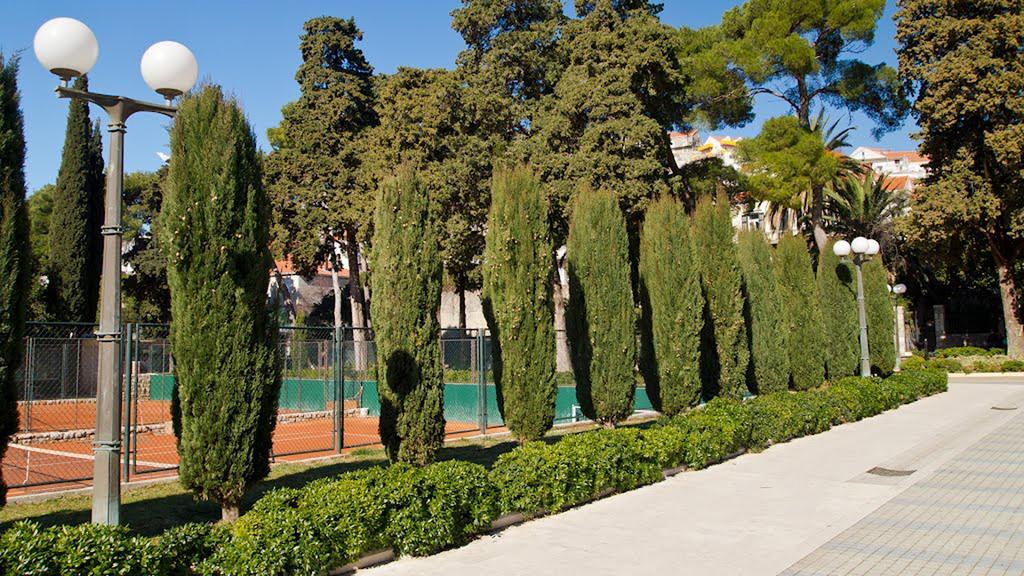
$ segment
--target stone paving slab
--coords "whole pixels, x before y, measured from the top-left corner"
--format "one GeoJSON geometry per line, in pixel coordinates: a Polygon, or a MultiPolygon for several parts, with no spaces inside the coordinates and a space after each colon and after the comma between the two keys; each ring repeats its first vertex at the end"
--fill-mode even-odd
{"type": "Polygon", "coordinates": [[[1023,412],[942,465],[934,474],[917,482],[870,514],[783,572],[782,576],[925,575],[1024,575],[1024,414],[1023,412]]]}

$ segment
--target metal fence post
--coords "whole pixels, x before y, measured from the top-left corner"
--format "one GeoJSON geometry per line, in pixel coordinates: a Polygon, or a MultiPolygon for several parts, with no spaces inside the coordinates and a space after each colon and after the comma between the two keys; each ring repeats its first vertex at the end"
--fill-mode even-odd
{"type": "Polygon", "coordinates": [[[344,372],[344,327],[335,327],[333,337],[334,354],[332,354],[333,360],[334,400],[334,427],[335,431],[334,446],[334,451],[340,454],[344,446],[344,403],[345,399],[344,388],[345,381],[344,372]]]}
{"type": "Polygon", "coordinates": [[[486,367],[484,351],[484,335],[482,330],[478,330],[476,338],[477,358],[478,392],[478,418],[481,435],[487,433],[488,416],[487,412],[486,367]]]}
{"type": "Polygon", "coordinates": [[[130,456],[132,451],[131,440],[131,429],[133,421],[132,415],[133,369],[135,324],[130,323],[125,325],[125,336],[123,342],[124,349],[123,353],[124,361],[123,378],[124,400],[124,419],[123,444],[124,448],[123,467],[123,481],[127,483],[130,479],[130,456]]]}

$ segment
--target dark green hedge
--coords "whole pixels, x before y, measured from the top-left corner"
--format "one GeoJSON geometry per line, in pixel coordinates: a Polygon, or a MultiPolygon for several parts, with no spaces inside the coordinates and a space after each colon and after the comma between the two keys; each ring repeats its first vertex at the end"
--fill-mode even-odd
{"type": "Polygon", "coordinates": [[[742,401],[718,398],[697,409],[663,420],[644,430],[634,428],[604,429],[569,435],[554,443],[528,442],[499,457],[491,470],[466,462],[446,461],[419,468],[401,464],[358,471],[313,482],[300,489],[280,489],[267,494],[230,528],[190,525],[169,530],[156,540],[134,536],[125,528],[86,525],[42,529],[30,522],[18,522],[0,536],[0,573],[48,576],[61,574],[230,575],[320,574],[327,568],[340,566],[388,546],[401,555],[426,555],[461,544],[487,530],[499,514],[522,513],[528,516],[556,512],[614,492],[625,491],[661,480],[662,470],[682,466],[692,469],[704,468],[744,450],[757,451],[791,439],[828,430],[832,426],[865,418],[946,389],[947,375],[939,371],[907,370],[884,379],[851,377],[805,392],[777,392],[742,401]]]}

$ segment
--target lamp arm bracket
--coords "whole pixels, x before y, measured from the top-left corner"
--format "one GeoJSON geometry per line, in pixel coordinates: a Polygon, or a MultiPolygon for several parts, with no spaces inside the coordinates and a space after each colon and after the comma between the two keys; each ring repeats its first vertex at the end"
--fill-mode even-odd
{"type": "Polygon", "coordinates": [[[151,112],[161,114],[173,118],[178,110],[175,106],[147,102],[119,96],[90,92],[62,86],[58,86],[55,91],[59,98],[78,99],[93,103],[103,108],[111,118],[111,123],[123,123],[133,114],[137,112],[151,112]]]}

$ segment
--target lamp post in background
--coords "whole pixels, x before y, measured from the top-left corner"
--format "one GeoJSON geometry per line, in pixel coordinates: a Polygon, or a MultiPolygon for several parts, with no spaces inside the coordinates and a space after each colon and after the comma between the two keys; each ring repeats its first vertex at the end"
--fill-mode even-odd
{"type": "Polygon", "coordinates": [[[167,41],[156,43],[145,52],[141,61],[141,73],[147,84],[166,99],[166,104],[149,103],[128,98],[68,88],[69,79],[87,74],[98,58],[99,48],[94,34],[85,24],[70,18],[53,18],[39,27],[34,39],[34,52],[42,65],[61,79],[61,85],[56,88],[57,97],[83,100],[101,106],[109,117],[108,129],[110,136],[104,203],[103,246],[99,329],[96,334],[99,345],[96,430],[93,443],[94,461],[94,482],[92,504],[92,523],[115,525],[119,523],[120,501],[120,437],[121,295],[120,286],[122,233],[121,218],[125,122],[136,112],[153,112],[173,118],[176,110],[171,101],[192,88],[198,76],[198,66],[192,53],[184,45],[167,41]]]}
{"type": "Polygon", "coordinates": [[[834,254],[844,261],[852,252],[854,265],[856,270],[860,352],[860,373],[862,377],[870,377],[870,359],[868,341],[866,313],[861,265],[879,252],[880,247],[877,241],[858,236],[851,242],[841,240],[835,243],[833,247],[834,254]]]}
{"type": "Polygon", "coordinates": [[[907,288],[904,284],[900,283],[888,287],[892,300],[892,305],[894,316],[894,345],[895,353],[894,372],[899,372],[901,369],[901,359],[900,340],[899,336],[901,329],[898,310],[896,303],[896,297],[905,293],[907,288]]]}

